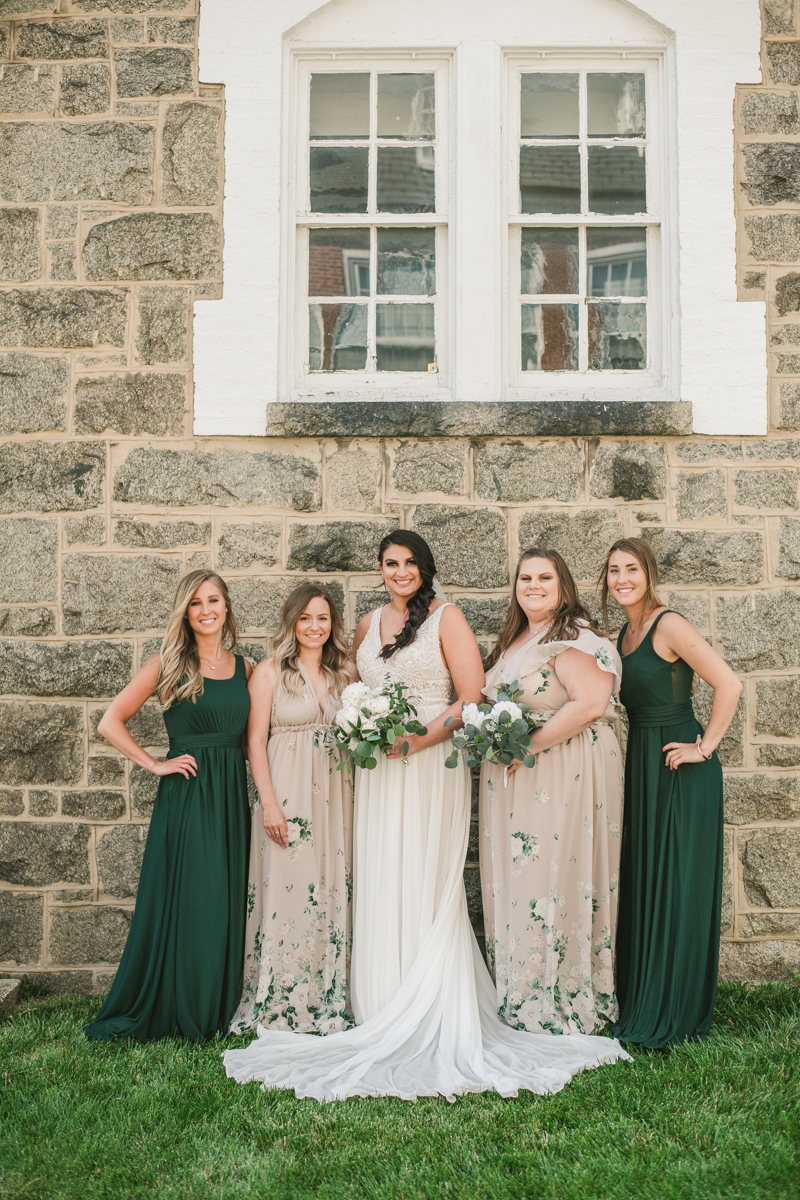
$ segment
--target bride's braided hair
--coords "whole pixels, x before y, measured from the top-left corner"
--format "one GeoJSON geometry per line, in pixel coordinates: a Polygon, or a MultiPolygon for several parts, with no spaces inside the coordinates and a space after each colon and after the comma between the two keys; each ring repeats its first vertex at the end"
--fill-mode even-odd
{"type": "Polygon", "coordinates": [[[407,620],[394,641],[382,647],[380,657],[386,661],[398,650],[412,643],[415,639],[419,628],[428,617],[430,605],[435,596],[433,580],[437,570],[432,552],[426,541],[419,535],[412,531],[397,529],[387,535],[380,543],[377,560],[382,564],[387,549],[392,546],[402,547],[411,551],[421,575],[421,586],[407,602],[407,620]]]}

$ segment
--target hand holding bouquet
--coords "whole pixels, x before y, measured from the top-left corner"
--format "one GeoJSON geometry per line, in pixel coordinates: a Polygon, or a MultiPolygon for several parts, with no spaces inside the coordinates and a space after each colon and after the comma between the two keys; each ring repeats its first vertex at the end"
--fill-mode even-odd
{"type": "MultiPolygon", "coordinates": [[[[376,752],[394,746],[398,738],[405,738],[407,734],[425,735],[428,729],[416,720],[417,711],[407,698],[408,686],[403,683],[386,684],[382,689],[371,688],[361,681],[345,687],[341,697],[342,706],[335,718],[335,725],[331,735],[335,744],[343,751],[352,750],[354,765],[370,770],[377,766],[376,752]]],[[[402,747],[404,755],[408,753],[408,742],[404,739],[402,747]]],[[[341,769],[347,764],[344,759],[336,768],[341,769]]]]}
{"type": "Polygon", "coordinates": [[[453,750],[444,765],[453,769],[457,764],[459,753],[463,754],[466,764],[470,768],[485,761],[504,765],[504,786],[507,786],[507,769],[515,759],[529,767],[535,764],[535,756],[529,752],[531,737],[537,725],[536,719],[529,716],[530,706],[520,701],[524,692],[518,689],[518,682],[514,681],[498,690],[497,699],[493,705],[486,703],[464,705],[462,709],[463,728],[453,735],[453,750]]]}

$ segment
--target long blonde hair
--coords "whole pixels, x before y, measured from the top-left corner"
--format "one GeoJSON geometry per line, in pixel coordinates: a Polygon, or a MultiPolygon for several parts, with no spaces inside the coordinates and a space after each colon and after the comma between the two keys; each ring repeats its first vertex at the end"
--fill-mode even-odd
{"type": "Polygon", "coordinates": [[[209,579],[216,584],[226,604],[227,612],[222,634],[223,647],[232,650],[238,642],[238,631],[230,600],[228,589],[223,579],[213,570],[194,570],[180,580],[175,593],[172,610],[160,651],[160,665],[155,685],[159,706],[163,711],[173,704],[186,700],[196,703],[196,697],[203,694],[204,686],[196,640],[188,619],[188,607],[200,585],[209,579]]]}
{"type": "Polygon", "coordinates": [[[664,605],[656,591],[658,579],[658,564],[651,546],[642,539],[633,537],[616,541],[608,551],[597,586],[601,593],[601,602],[604,626],[607,633],[609,629],[608,602],[609,596],[608,573],[611,556],[618,551],[632,555],[639,563],[645,575],[647,588],[645,600],[645,619],[652,611],[664,605]]]}
{"type": "Polygon", "coordinates": [[[300,649],[295,632],[296,624],[312,599],[321,598],[327,602],[331,619],[330,635],[323,645],[321,667],[336,697],[352,681],[345,667],[349,657],[348,645],[341,616],[329,593],[323,586],[305,582],[292,591],[283,603],[279,625],[272,639],[271,647],[277,678],[277,687],[290,694],[299,694],[304,682],[298,666],[300,649]]]}

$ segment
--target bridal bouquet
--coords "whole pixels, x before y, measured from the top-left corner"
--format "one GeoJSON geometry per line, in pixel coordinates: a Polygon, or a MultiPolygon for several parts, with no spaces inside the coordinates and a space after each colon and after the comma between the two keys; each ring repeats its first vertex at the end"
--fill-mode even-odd
{"type": "MultiPolygon", "coordinates": [[[[335,727],[328,736],[339,749],[352,751],[354,765],[370,770],[377,766],[377,751],[385,751],[394,745],[398,738],[405,738],[407,734],[425,735],[427,728],[416,720],[417,711],[407,698],[408,685],[400,682],[386,685],[382,689],[371,688],[360,681],[349,685],[343,690],[341,698],[342,707],[335,716],[335,727]]],[[[404,740],[402,746],[404,755],[408,750],[408,742],[404,740]]],[[[337,767],[338,771],[349,764],[344,760],[337,767]]]]}
{"type": "MultiPolygon", "coordinates": [[[[515,681],[499,689],[495,704],[463,705],[462,710],[463,729],[457,731],[452,738],[453,749],[444,766],[453,768],[457,765],[459,754],[463,754],[466,765],[470,768],[485,761],[503,765],[505,769],[516,759],[529,767],[534,765],[535,757],[530,751],[530,738],[537,725],[536,719],[529,716],[530,706],[523,703],[520,698],[524,693],[515,681]]],[[[504,786],[508,783],[504,770],[504,786]]]]}

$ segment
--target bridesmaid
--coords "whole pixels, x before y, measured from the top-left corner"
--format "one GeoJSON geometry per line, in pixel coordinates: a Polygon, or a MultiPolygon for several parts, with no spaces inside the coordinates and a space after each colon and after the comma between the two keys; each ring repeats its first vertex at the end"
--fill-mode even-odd
{"type": "Polygon", "coordinates": [[[273,640],[273,659],[256,667],[250,682],[251,709],[248,727],[249,760],[260,800],[252,819],[243,996],[231,1023],[231,1033],[243,1033],[261,1027],[328,1034],[351,1026],[347,991],[347,969],[349,964],[353,794],[351,776],[314,733],[331,728],[342,689],[354,679],[341,617],[326,589],[306,583],[292,592],[283,605],[279,628],[273,640]]]}
{"type": "Polygon", "coordinates": [[[161,778],[148,834],[136,904],[125,950],[111,991],[96,1021],[85,1029],[90,1040],[130,1037],[145,1042],[176,1034],[198,1041],[226,1032],[241,989],[249,834],[249,813],[243,740],[249,709],[247,685],[251,664],[231,652],[237,641],[237,629],[224,580],[209,570],[197,570],[180,580],[160,654],[149,660],[111,704],[99,724],[99,732],[126,757],[161,778]],[[163,711],[171,748],[165,762],[156,761],[138,745],[125,725],[154,693],[163,711]]]}
{"type": "Polygon", "coordinates": [[[625,797],[617,945],[617,987],[621,1014],[613,1032],[621,1040],[657,1049],[707,1036],[712,1021],[718,969],[722,876],[723,830],[722,770],[715,752],[734,714],[743,684],[686,618],[665,608],[656,593],[657,564],[650,546],[640,538],[618,540],[609,551],[601,580],[604,618],[609,594],[626,610],[627,619],[618,640],[623,666],[621,697],[630,721],[625,773],[625,797]],[[695,717],[691,700],[694,671],[715,690],[712,711],[705,733],[695,717]]]}
{"type": "Polygon", "coordinates": [[[514,1027],[534,1033],[595,1034],[617,1016],[613,974],[613,943],[616,921],[622,791],[622,756],[611,722],[615,721],[621,668],[616,651],[581,606],[574,580],[561,554],[548,549],[525,549],[518,563],[508,616],[487,664],[485,694],[493,704],[501,684],[517,681],[525,701],[542,723],[531,739],[536,765],[520,770],[518,760],[509,767],[506,787],[501,766],[483,763],[480,787],[480,858],[488,958],[496,979],[499,1015],[514,1027]]]}

